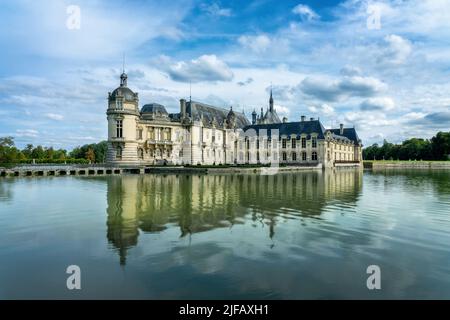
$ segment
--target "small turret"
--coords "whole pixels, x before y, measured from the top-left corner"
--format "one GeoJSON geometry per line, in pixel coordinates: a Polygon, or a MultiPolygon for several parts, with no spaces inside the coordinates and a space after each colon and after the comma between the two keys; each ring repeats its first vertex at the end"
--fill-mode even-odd
{"type": "Polygon", "coordinates": [[[127,74],[124,72],[123,72],[120,77],[120,86],[122,87],[126,87],[127,85],[127,74]]]}

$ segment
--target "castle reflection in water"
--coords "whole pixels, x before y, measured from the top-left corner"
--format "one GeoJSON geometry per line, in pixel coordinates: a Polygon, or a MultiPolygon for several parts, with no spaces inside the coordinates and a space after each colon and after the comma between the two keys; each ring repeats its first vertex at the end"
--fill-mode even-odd
{"type": "Polygon", "coordinates": [[[246,221],[259,222],[268,227],[268,237],[273,238],[276,232],[276,226],[281,216],[300,220],[305,217],[319,217],[328,204],[338,201],[349,207],[354,206],[362,189],[362,170],[323,171],[269,175],[161,175],[120,176],[108,178],[107,197],[107,239],[119,252],[121,264],[126,264],[127,249],[137,245],[140,232],[149,233],[157,233],[175,225],[179,227],[181,237],[191,234],[246,223],[246,221]]]}

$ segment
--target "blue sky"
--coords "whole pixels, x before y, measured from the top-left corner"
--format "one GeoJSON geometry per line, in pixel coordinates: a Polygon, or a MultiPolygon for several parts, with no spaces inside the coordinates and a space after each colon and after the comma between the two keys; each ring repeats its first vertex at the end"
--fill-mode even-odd
{"type": "Polygon", "coordinates": [[[104,140],[107,134],[106,121],[107,93],[118,86],[124,52],[130,88],[139,93],[141,106],[146,103],[157,102],[164,104],[170,112],[177,112],[179,99],[188,96],[191,81],[193,99],[236,110],[244,110],[249,117],[252,111],[267,107],[269,89],[272,82],[276,107],[280,115],[294,121],[304,114],[308,117],[320,117],[325,127],[337,127],[339,123],[356,127],[365,145],[387,140],[395,142],[414,136],[429,138],[440,130],[450,131],[450,0],[371,1],[359,0],[335,1],[273,1],[269,0],[241,1],[51,1],[4,1],[0,2],[0,39],[2,46],[0,53],[0,136],[12,135],[20,147],[30,143],[70,149],[78,145],[104,140]],[[67,22],[71,15],[66,11],[71,4],[80,8],[80,29],[68,28],[67,22]]]}

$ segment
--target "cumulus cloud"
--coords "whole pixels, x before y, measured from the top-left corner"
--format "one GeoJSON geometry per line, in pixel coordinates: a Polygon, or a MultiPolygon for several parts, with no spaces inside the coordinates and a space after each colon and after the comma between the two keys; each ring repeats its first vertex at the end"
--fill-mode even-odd
{"type": "Polygon", "coordinates": [[[256,36],[248,35],[239,36],[238,41],[244,48],[249,49],[254,52],[257,53],[261,53],[265,52],[270,46],[271,44],[271,40],[267,35],[261,34],[263,35],[254,35],[256,36]]]}
{"type": "Polygon", "coordinates": [[[392,34],[385,37],[384,40],[387,46],[381,51],[381,55],[377,59],[378,63],[382,63],[395,65],[399,65],[405,63],[410,55],[412,51],[412,45],[410,41],[395,34],[392,34]]]}
{"type": "Polygon", "coordinates": [[[288,85],[272,85],[274,86],[269,86],[265,89],[268,94],[270,93],[270,90],[272,90],[273,96],[275,100],[277,100],[288,101],[294,99],[295,89],[288,85]]]}
{"type": "Polygon", "coordinates": [[[292,11],[293,13],[298,15],[303,19],[307,20],[311,20],[318,19],[319,17],[319,15],[312,10],[309,6],[303,4],[299,4],[293,8],[292,11]]]}
{"type": "Polygon", "coordinates": [[[64,119],[63,115],[52,113],[48,113],[44,115],[46,116],[45,117],[52,120],[59,121],[63,120],[64,119]]]}
{"type": "Polygon", "coordinates": [[[166,71],[172,80],[182,82],[191,82],[214,81],[230,81],[233,79],[234,75],[232,71],[226,63],[221,60],[215,55],[203,55],[198,58],[187,61],[172,62],[168,57],[163,56],[160,60],[162,69],[166,71]]]}
{"type": "Polygon", "coordinates": [[[333,107],[327,104],[321,104],[317,106],[312,106],[308,107],[308,110],[313,113],[318,114],[324,114],[325,116],[329,116],[334,114],[335,111],[333,107]]]}
{"type": "Polygon", "coordinates": [[[285,115],[285,116],[289,115],[290,111],[287,107],[275,104],[274,107],[277,113],[279,113],[281,115],[285,115]]]}
{"type": "Polygon", "coordinates": [[[441,111],[439,112],[429,113],[422,117],[418,117],[414,119],[411,119],[408,123],[419,127],[424,126],[436,128],[441,128],[447,131],[450,126],[450,112],[448,111],[441,111]]]}
{"type": "Polygon", "coordinates": [[[360,105],[360,109],[364,111],[374,111],[383,110],[388,111],[394,109],[395,105],[394,101],[389,97],[376,97],[374,98],[370,98],[363,101],[360,105]]]}
{"type": "Polygon", "coordinates": [[[353,76],[351,77],[344,77],[339,80],[322,77],[307,77],[300,83],[299,88],[302,92],[308,95],[324,101],[339,101],[349,97],[372,97],[386,90],[387,85],[376,78],[371,77],[353,76]]]}

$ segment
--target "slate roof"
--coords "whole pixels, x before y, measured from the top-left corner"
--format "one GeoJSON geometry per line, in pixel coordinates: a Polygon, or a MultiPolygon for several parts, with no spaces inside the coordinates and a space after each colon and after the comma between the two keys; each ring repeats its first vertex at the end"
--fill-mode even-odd
{"type": "Polygon", "coordinates": [[[117,88],[111,93],[111,99],[115,99],[118,96],[123,96],[126,101],[134,101],[136,97],[136,95],[132,90],[125,86],[121,86],[117,88]]]}
{"type": "Polygon", "coordinates": [[[356,144],[360,144],[360,140],[356,132],[355,128],[344,128],[343,131],[343,135],[340,134],[340,130],[339,128],[337,129],[330,129],[331,132],[335,135],[339,136],[343,136],[352,141],[356,144]]]}
{"type": "MultiPolygon", "coordinates": [[[[193,101],[188,101],[186,104],[186,111],[191,117],[195,121],[201,121],[201,115],[203,115],[203,126],[210,126],[214,118],[217,122],[218,126],[223,126],[227,118],[229,110],[223,108],[217,107],[202,103],[193,101]]],[[[250,124],[249,120],[246,117],[243,113],[235,112],[236,126],[238,128],[242,128],[250,124]]]]}
{"type": "Polygon", "coordinates": [[[263,122],[268,123],[281,123],[281,121],[277,114],[275,110],[272,111],[268,110],[267,111],[264,116],[262,120],[263,122]]]}
{"type": "Polygon", "coordinates": [[[160,104],[156,103],[151,103],[149,104],[145,104],[141,109],[141,113],[154,113],[159,112],[163,114],[168,114],[164,106],[160,104]]]}
{"type": "Polygon", "coordinates": [[[258,134],[260,130],[267,130],[267,135],[271,137],[271,130],[279,130],[279,136],[296,134],[298,139],[301,134],[307,134],[308,139],[312,133],[318,133],[318,139],[324,139],[325,129],[319,120],[310,120],[312,121],[290,122],[283,123],[261,124],[249,125],[244,128],[244,131],[251,129],[255,129],[258,134]]]}

